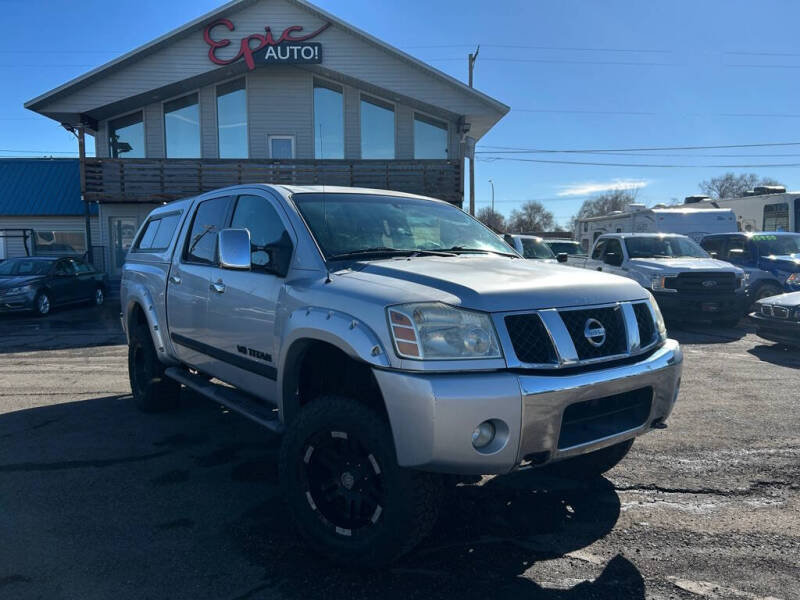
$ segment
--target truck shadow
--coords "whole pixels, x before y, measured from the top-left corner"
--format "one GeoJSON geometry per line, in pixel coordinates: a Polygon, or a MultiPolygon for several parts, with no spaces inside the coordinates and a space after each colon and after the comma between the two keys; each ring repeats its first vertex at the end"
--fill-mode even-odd
{"type": "Polygon", "coordinates": [[[789,347],[783,344],[779,344],[763,343],[747,350],[747,352],[762,361],[781,366],[790,367],[795,369],[800,368],[800,349],[789,347]]]}
{"type": "Polygon", "coordinates": [[[699,323],[690,323],[667,321],[667,331],[668,337],[675,339],[682,344],[722,344],[737,341],[743,338],[749,333],[754,333],[754,328],[743,320],[733,327],[725,327],[699,323]]]}
{"type": "Polygon", "coordinates": [[[280,496],[276,464],[279,440],[252,423],[189,394],[184,394],[182,410],[160,415],[143,415],[133,409],[129,397],[117,396],[39,407],[0,415],[0,493],[8,519],[0,519],[0,587],[16,598],[79,597],[85,589],[94,589],[96,597],[243,598],[331,598],[332,592],[365,598],[542,598],[561,600],[584,598],[644,598],[644,582],[636,566],[620,554],[610,559],[586,553],[561,562],[559,577],[544,573],[542,563],[581,549],[604,537],[616,525],[621,503],[612,485],[603,478],[577,484],[527,471],[450,489],[438,525],[421,546],[390,569],[378,572],[345,571],[314,555],[297,537],[280,496]]]}

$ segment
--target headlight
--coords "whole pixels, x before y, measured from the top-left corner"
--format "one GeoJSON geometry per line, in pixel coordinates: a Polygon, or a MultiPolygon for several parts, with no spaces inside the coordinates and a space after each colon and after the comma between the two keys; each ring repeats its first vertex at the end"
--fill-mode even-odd
{"type": "Polygon", "coordinates": [[[749,272],[745,272],[742,277],[738,277],[739,283],[739,289],[743,289],[749,286],[750,282],[750,274],[749,272]]]}
{"type": "Polygon", "coordinates": [[[666,287],[668,283],[676,279],[676,276],[652,276],[651,287],[652,291],[667,292],[677,292],[676,289],[666,287]]]}
{"type": "Polygon", "coordinates": [[[417,303],[390,307],[387,310],[391,333],[397,354],[403,358],[435,360],[502,358],[499,342],[491,320],[487,314],[453,307],[439,303],[417,303]]]}
{"type": "Polygon", "coordinates": [[[660,341],[665,341],[667,336],[666,325],[664,319],[657,302],[653,295],[648,292],[649,300],[655,316],[655,320],[656,328],[658,332],[660,341]]]}
{"type": "Polygon", "coordinates": [[[23,286],[15,287],[4,290],[5,295],[12,295],[25,293],[33,289],[33,285],[25,285],[23,286]]]}
{"type": "Polygon", "coordinates": [[[792,273],[787,277],[785,281],[786,285],[793,286],[800,286],[800,273],[792,273]]]}

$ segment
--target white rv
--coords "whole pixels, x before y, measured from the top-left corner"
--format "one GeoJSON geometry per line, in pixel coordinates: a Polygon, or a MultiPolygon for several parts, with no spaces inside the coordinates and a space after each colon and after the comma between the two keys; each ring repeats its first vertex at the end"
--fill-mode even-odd
{"type": "Polygon", "coordinates": [[[745,232],[777,231],[800,232],[800,192],[786,192],[785,188],[776,186],[761,186],[747,193],[744,197],[724,199],[713,201],[707,198],[688,197],[684,206],[699,207],[704,208],[714,206],[733,210],[737,220],[737,230],[745,232]]]}
{"type": "Polygon", "coordinates": [[[699,242],[703,237],[712,233],[724,233],[737,231],[736,216],[730,208],[717,208],[695,204],[672,207],[660,206],[649,209],[642,204],[631,204],[623,211],[615,211],[606,215],[578,220],[576,236],[585,252],[589,250],[600,235],[611,233],[672,233],[685,235],[699,242]]]}

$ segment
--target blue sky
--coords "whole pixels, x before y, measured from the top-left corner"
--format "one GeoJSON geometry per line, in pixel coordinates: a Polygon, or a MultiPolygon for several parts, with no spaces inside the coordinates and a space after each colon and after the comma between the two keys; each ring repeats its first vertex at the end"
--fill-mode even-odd
{"type": "MultiPolygon", "coordinates": [[[[466,55],[477,42],[482,46],[476,69],[476,87],[513,107],[511,113],[480,141],[476,177],[477,207],[490,203],[490,177],[496,185],[496,208],[507,214],[525,200],[540,200],[564,223],[588,195],[620,183],[639,188],[638,200],[654,205],[698,192],[697,182],[726,171],[754,172],[776,178],[794,189],[800,188],[800,168],[794,167],[728,169],[709,165],[800,164],[800,146],[641,153],[637,156],[598,154],[495,154],[499,148],[548,149],[604,149],[800,142],[800,46],[797,34],[800,4],[791,0],[596,1],[472,0],[316,0],[319,6],[450,74],[466,80],[466,55]],[[563,160],[685,166],[674,168],[572,165],[526,162],[507,159],[563,160]]],[[[76,141],[53,122],[22,109],[23,102],[221,5],[213,0],[101,0],[3,0],[4,18],[15,26],[5,28],[0,45],[0,72],[5,83],[0,98],[0,156],[20,156],[10,150],[35,150],[34,154],[75,151],[76,141]]]]}

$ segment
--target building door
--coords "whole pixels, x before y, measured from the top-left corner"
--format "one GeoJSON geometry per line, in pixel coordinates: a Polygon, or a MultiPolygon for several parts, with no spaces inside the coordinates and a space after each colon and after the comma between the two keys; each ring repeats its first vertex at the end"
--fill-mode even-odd
{"type": "Polygon", "coordinates": [[[135,217],[110,217],[109,221],[110,243],[110,267],[108,270],[111,276],[120,276],[122,267],[124,263],[126,255],[132,243],[138,227],[138,219],[135,217]]]}

